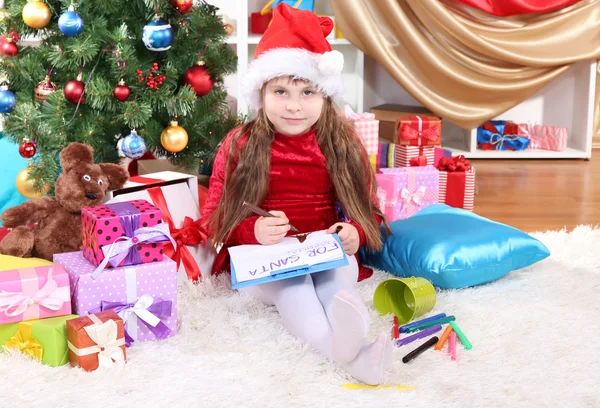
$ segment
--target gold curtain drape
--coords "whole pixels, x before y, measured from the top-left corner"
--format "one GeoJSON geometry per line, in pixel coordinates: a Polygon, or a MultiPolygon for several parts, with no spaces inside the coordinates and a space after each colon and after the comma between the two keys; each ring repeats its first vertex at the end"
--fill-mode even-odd
{"type": "MultiPolygon", "coordinates": [[[[551,13],[504,18],[495,17],[453,1],[425,0],[330,0],[337,24],[350,42],[380,63],[403,88],[433,112],[465,128],[473,128],[526,100],[578,61],[600,59],[600,0],[585,0],[574,5],[551,13]]],[[[600,88],[596,88],[596,105],[595,130],[600,128],[600,88]]]]}

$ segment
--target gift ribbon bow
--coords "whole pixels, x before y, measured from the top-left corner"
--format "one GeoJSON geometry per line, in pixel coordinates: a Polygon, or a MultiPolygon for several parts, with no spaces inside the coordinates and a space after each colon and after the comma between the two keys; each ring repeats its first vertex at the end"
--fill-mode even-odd
{"type": "MultiPolygon", "coordinates": [[[[100,307],[89,311],[88,313],[93,314],[104,311],[113,309],[122,319],[126,323],[136,317],[142,320],[149,329],[155,334],[157,338],[163,339],[167,337],[171,334],[171,330],[161,321],[159,317],[171,317],[172,301],[166,301],[159,299],[155,302],[151,295],[145,294],[138,299],[135,303],[113,302],[102,301],[100,307]]],[[[137,338],[137,329],[131,336],[126,330],[125,337],[125,343],[128,348],[137,338]]]]}
{"type": "Polygon", "coordinates": [[[93,354],[98,354],[99,367],[108,367],[114,364],[123,364],[125,360],[125,355],[121,346],[125,344],[125,338],[118,338],[118,328],[117,323],[113,320],[109,320],[103,322],[94,314],[87,316],[92,320],[93,324],[89,326],[83,327],[90,338],[96,345],[80,349],[76,348],[69,340],[68,346],[71,351],[80,357],[93,354]]]}
{"type": "Polygon", "coordinates": [[[368,112],[362,113],[362,114],[354,112],[352,108],[348,105],[345,105],[345,114],[346,118],[353,121],[374,120],[375,118],[375,114],[368,112]]]}
{"type": "Polygon", "coordinates": [[[411,193],[406,187],[401,190],[400,196],[406,206],[412,203],[411,202],[418,206],[420,205],[425,196],[426,188],[425,186],[421,186],[415,191],[411,193]]]}
{"type": "Polygon", "coordinates": [[[170,241],[175,248],[177,244],[169,234],[169,225],[162,223],[152,227],[145,227],[136,229],[131,237],[123,236],[116,239],[112,244],[104,246],[102,250],[104,254],[104,259],[91,275],[94,280],[98,278],[103,272],[109,262],[113,267],[117,267],[121,262],[134,248],[137,244],[170,241]]]}
{"type": "Polygon", "coordinates": [[[401,123],[401,127],[400,138],[403,140],[409,140],[411,145],[422,146],[423,139],[431,141],[435,141],[439,138],[440,132],[437,124],[426,129],[423,129],[423,120],[420,116],[416,116],[418,123],[417,129],[411,126],[411,123],[401,123]]]}
{"type": "Polygon", "coordinates": [[[462,155],[458,156],[454,156],[450,158],[443,156],[439,161],[437,167],[439,171],[452,172],[465,172],[470,171],[471,167],[470,165],[470,161],[462,155]]]}
{"type": "MultiPolygon", "coordinates": [[[[52,270],[51,266],[48,270],[47,280],[43,287],[36,292],[30,293],[25,293],[28,291],[18,292],[10,292],[4,291],[0,292],[0,311],[9,317],[14,317],[24,313],[31,307],[44,307],[49,310],[56,311],[62,308],[64,303],[70,301],[70,294],[68,286],[59,287],[57,283],[52,277],[52,270]]],[[[36,315],[39,317],[39,311],[36,315]]]]}
{"type": "Polygon", "coordinates": [[[197,281],[202,275],[198,265],[190,251],[186,245],[198,245],[202,242],[205,247],[209,239],[201,229],[200,220],[195,221],[189,217],[185,217],[181,228],[176,227],[168,207],[163,193],[160,187],[153,187],[147,190],[152,200],[153,204],[160,209],[164,219],[168,223],[171,235],[176,242],[177,246],[167,243],[164,247],[164,254],[176,262],[178,269],[181,263],[183,263],[187,276],[193,281],[197,281]]]}
{"type": "Polygon", "coordinates": [[[23,322],[18,324],[17,332],[7,342],[3,343],[6,348],[19,350],[23,354],[29,355],[41,361],[43,356],[43,347],[32,335],[32,322],[23,322]]]}

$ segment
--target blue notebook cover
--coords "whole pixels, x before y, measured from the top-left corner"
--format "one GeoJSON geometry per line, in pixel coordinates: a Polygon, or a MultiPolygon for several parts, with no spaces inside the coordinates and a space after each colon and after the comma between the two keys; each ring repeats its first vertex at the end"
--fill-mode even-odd
{"type": "MultiPolygon", "coordinates": [[[[342,249],[343,258],[334,261],[324,262],[310,266],[308,265],[297,265],[291,268],[274,271],[271,274],[261,278],[242,282],[238,282],[233,262],[230,262],[232,285],[232,289],[237,289],[289,278],[309,274],[315,273],[331,269],[345,266],[349,264],[346,253],[342,249]]],[[[340,246],[341,248],[342,245],[337,234],[332,234],[340,246]]]]}

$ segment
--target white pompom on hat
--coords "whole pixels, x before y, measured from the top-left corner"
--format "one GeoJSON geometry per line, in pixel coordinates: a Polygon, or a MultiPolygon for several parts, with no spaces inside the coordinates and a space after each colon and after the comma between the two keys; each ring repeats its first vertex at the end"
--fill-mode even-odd
{"type": "Polygon", "coordinates": [[[329,97],[339,104],[343,98],[344,86],[341,75],[344,63],[343,54],[338,51],[333,51],[326,38],[333,29],[333,21],[327,17],[319,17],[310,11],[296,9],[285,3],[281,3],[274,9],[272,22],[262,37],[257,47],[254,60],[249,66],[248,71],[243,80],[243,93],[250,108],[257,111],[262,107],[261,94],[262,86],[271,79],[284,76],[288,76],[309,81],[315,85],[323,94],[329,97]]]}

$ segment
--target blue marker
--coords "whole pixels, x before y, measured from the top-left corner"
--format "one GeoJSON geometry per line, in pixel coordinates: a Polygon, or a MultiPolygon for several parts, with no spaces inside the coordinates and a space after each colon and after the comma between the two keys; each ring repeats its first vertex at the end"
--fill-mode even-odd
{"type": "Polygon", "coordinates": [[[402,333],[406,333],[409,328],[413,327],[425,322],[429,322],[435,320],[446,317],[447,316],[445,313],[441,313],[430,317],[404,325],[399,328],[399,332],[402,333]]]}

